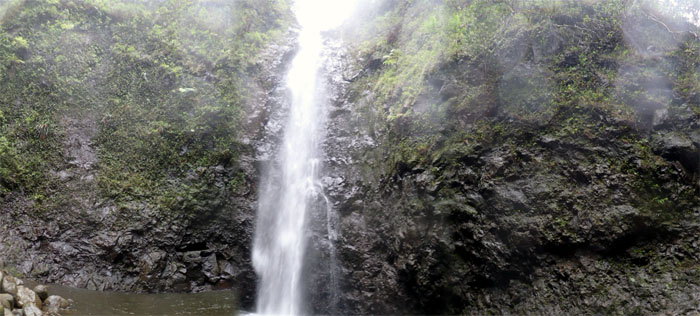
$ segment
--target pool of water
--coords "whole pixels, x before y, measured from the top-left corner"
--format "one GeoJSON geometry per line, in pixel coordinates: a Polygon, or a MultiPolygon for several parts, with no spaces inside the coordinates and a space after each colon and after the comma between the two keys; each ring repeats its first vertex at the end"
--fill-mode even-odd
{"type": "Polygon", "coordinates": [[[114,315],[156,315],[160,316],[175,315],[210,316],[239,315],[235,294],[231,291],[219,291],[191,294],[140,294],[92,291],[88,290],[71,288],[53,285],[48,285],[49,295],[59,295],[73,300],[74,302],[70,310],[62,314],[65,315],[97,316],[114,315]]]}

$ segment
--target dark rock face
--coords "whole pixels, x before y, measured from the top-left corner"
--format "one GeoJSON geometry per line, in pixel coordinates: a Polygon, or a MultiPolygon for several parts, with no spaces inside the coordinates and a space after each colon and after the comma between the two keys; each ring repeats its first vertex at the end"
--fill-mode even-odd
{"type": "MultiPolygon", "coordinates": [[[[14,208],[3,214],[0,224],[3,228],[3,265],[19,267],[20,272],[28,276],[49,282],[96,290],[144,291],[154,292],[167,291],[200,291],[221,288],[228,288],[236,284],[254,284],[254,277],[247,254],[252,233],[254,210],[254,195],[250,194],[236,197],[213,197],[214,200],[234,200],[212,205],[211,213],[194,216],[186,214],[171,216],[150,211],[147,205],[136,206],[127,213],[109,209],[106,214],[92,209],[58,210],[41,220],[22,215],[22,208],[14,208]],[[14,225],[16,218],[24,218],[28,221],[21,228],[14,225]],[[238,205],[235,209],[225,205],[238,205]],[[223,270],[219,266],[229,267],[223,270]]],[[[252,300],[252,291],[241,288],[243,297],[252,300]]],[[[255,192],[252,185],[249,192],[255,192]]]]}
{"type": "MultiPolygon", "coordinates": [[[[386,135],[372,109],[373,93],[353,87],[350,79],[332,83],[338,89],[329,114],[324,183],[338,217],[340,237],[336,244],[341,272],[340,310],[349,314],[611,314],[687,313],[700,311],[700,281],[697,271],[700,253],[697,230],[700,226],[698,172],[697,115],[683,115],[677,108],[650,132],[647,127],[607,118],[594,110],[585,114],[599,132],[574,137],[557,132],[560,118],[551,115],[544,123],[518,125],[507,112],[498,114],[491,122],[514,132],[496,140],[466,141],[440,153],[400,148],[395,143],[412,135],[386,135]],[[415,158],[396,159],[397,150],[418,151],[415,158]]],[[[458,80],[445,70],[435,79],[437,96],[446,101],[459,94],[458,80]]],[[[358,64],[345,63],[335,72],[360,73],[351,77],[360,78],[376,70],[370,66],[357,71],[358,64]]],[[[461,126],[467,133],[479,131],[466,120],[461,126]]],[[[468,66],[449,65],[458,74],[468,66]]],[[[322,302],[316,304],[316,312],[327,312],[322,302]]],[[[557,37],[544,34],[548,41],[557,42],[557,37]]]]}
{"type": "Polygon", "coordinates": [[[660,132],[652,137],[652,144],[656,153],[670,161],[677,161],[690,173],[698,173],[700,161],[700,147],[698,141],[694,141],[690,138],[697,134],[691,135],[686,135],[683,133],[664,131],[666,132],[660,132]]]}
{"type": "Polygon", "coordinates": [[[341,238],[337,245],[343,273],[341,304],[346,312],[353,314],[426,314],[591,313],[652,313],[660,311],[679,313],[698,309],[700,285],[697,272],[700,249],[697,234],[700,206],[692,179],[697,179],[697,169],[688,157],[697,157],[697,149],[689,140],[659,139],[658,152],[666,161],[652,169],[640,168],[659,177],[665,193],[657,198],[648,195],[633,178],[619,172],[608,161],[613,159],[633,162],[641,158],[613,135],[599,139],[599,146],[571,143],[557,137],[540,137],[536,146],[497,144],[476,147],[467,154],[413,165],[398,171],[383,169],[390,156],[355,124],[358,113],[349,110],[332,120],[328,145],[328,189],[340,215],[341,238]]]}

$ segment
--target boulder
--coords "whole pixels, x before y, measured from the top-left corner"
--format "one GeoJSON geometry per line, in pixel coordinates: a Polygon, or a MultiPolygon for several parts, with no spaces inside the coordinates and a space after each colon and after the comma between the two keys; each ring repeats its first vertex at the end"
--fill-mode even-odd
{"type": "Polygon", "coordinates": [[[43,285],[37,285],[33,290],[43,302],[48,296],[48,290],[47,286],[43,285]]]}
{"type": "Polygon", "coordinates": [[[657,129],[664,126],[668,121],[669,117],[669,113],[668,108],[662,108],[654,111],[652,122],[653,127],[657,129]]]}
{"type": "Polygon", "coordinates": [[[210,282],[214,283],[218,280],[219,270],[217,259],[215,254],[211,254],[211,255],[205,258],[202,264],[202,270],[203,272],[210,282]]]}
{"type": "Polygon", "coordinates": [[[654,151],[666,159],[672,161],[677,161],[681,163],[685,169],[692,173],[697,172],[700,166],[700,145],[695,146],[693,139],[697,134],[686,135],[685,133],[677,132],[661,132],[654,135],[652,139],[652,143],[654,151]]]}
{"type": "Polygon", "coordinates": [[[35,292],[28,288],[23,286],[17,286],[17,305],[20,307],[24,307],[34,305],[41,309],[42,303],[39,297],[35,292]]]}
{"type": "Polygon", "coordinates": [[[11,276],[5,275],[2,281],[2,292],[4,292],[10,294],[15,297],[16,297],[18,288],[19,285],[23,285],[22,281],[11,276]]]}
{"type": "Polygon", "coordinates": [[[44,312],[51,314],[58,314],[62,310],[69,308],[72,302],[68,300],[56,295],[52,295],[47,298],[44,302],[44,312]]]}
{"type": "Polygon", "coordinates": [[[149,280],[156,274],[157,274],[163,260],[167,255],[164,251],[153,251],[141,257],[139,265],[140,273],[140,280],[145,281],[149,280]]]}
{"type": "Polygon", "coordinates": [[[41,309],[34,305],[26,305],[28,306],[24,306],[22,310],[24,314],[24,316],[43,316],[43,313],[41,309]]]}
{"type": "Polygon", "coordinates": [[[8,309],[4,309],[3,316],[15,316],[15,314],[11,311],[13,310],[8,309]]]}
{"type": "Polygon", "coordinates": [[[14,301],[15,301],[13,296],[9,294],[0,294],[0,307],[3,307],[10,310],[12,309],[14,305],[14,301]]]}
{"type": "Polygon", "coordinates": [[[184,262],[189,263],[198,263],[202,261],[201,252],[202,251],[190,251],[184,253],[183,258],[184,262]]]}

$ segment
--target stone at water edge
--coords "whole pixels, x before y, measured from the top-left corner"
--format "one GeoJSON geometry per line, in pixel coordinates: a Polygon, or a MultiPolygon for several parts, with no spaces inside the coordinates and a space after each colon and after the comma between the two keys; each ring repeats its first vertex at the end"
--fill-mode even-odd
{"type": "Polygon", "coordinates": [[[23,285],[23,282],[20,280],[8,275],[5,275],[2,281],[2,286],[1,291],[12,295],[12,296],[16,297],[18,288],[18,286],[23,285]]]}
{"type": "Polygon", "coordinates": [[[9,294],[0,294],[0,307],[4,307],[6,309],[12,309],[14,305],[14,301],[15,301],[13,296],[9,294]]]}
{"type": "Polygon", "coordinates": [[[55,295],[51,295],[44,302],[44,308],[45,312],[50,313],[58,314],[62,310],[64,310],[71,306],[71,301],[55,295]]]}
{"type": "Polygon", "coordinates": [[[22,312],[23,310],[24,316],[42,316],[44,315],[41,309],[34,305],[30,305],[23,307],[22,312]]]}
{"type": "Polygon", "coordinates": [[[42,307],[42,303],[38,296],[35,292],[30,289],[23,286],[19,286],[17,290],[17,306],[22,307],[34,305],[40,309],[42,307]]]}
{"type": "Polygon", "coordinates": [[[33,290],[39,297],[42,301],[46,300],[48,296],[48,288],[44,285],[36,285],[33,290]]]}
{"type": "Polygon", "coordinates": [[[15,316],[15,314],[9,309],[4,309],[4,315],[2,316],[15,316]]]}

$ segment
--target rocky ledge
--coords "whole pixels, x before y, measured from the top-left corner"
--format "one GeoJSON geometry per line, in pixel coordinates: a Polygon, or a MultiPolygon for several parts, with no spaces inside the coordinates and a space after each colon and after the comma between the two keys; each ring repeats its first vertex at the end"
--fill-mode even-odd
{"type": "Polygon", "coordinates": [[[73,301],[54,295],[49,296],[47,287],[43,285],[38,285],[31,289],[25,286],[24,281],[9,275],[5,271],[0,271],[0,315],[7,316],[57,316],[70,307],[73,301]]]}

